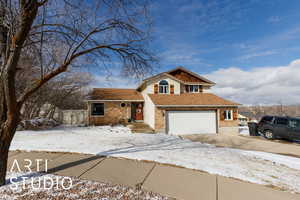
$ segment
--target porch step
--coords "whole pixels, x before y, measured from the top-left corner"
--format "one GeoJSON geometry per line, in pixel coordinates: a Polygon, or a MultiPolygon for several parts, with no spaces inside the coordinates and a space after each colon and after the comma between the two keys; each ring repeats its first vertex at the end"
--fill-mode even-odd
{"type": "Polygon", "coordinates": [[[144,123],[136,122],[135,123],[131,123],[127,126],[131,129],[132,133],[155,133],[155,131],[148,125],[144,123]]]}
{"type": "Polygon", "coordinates": [[[132,129],[132,131],[131,129],[132,133],[148,133],[153,134],[156,132],[154,130],[150,129],[132,129]]]}

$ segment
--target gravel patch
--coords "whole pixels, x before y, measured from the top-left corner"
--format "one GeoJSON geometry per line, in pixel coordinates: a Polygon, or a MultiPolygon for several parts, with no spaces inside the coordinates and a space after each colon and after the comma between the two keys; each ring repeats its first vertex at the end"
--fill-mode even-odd
{"type": "Polygon", "coordinates": [[[42,199],[57,200],[79,200],[83,199],[94,200],[166,200],[171,198],[165,197],[155,193],[142,190],[138,188],[134,188],[128,187],[122,185],[118,185],[93,181],[83,180],[77,178],[73,178],[60,176],[56,176],[48,174],[40,174],[36,173],[30,174],[15,174],[10,173],[7,177],[18,177],[18,183],[15,178],[12,182],[7,182],[8,184],[0,188],[0,200],[38,200],[42,199]],[[45,186],[43,181],[45,178],[54,180],[54,186],[50,189],[44,189],[51,186],[51,181],[46,181],[45,186]],[[70,181],[65,181],[72,179],[72,186],[69,190],[64,189],[61,185],[62,182],[65,183],[65,188],[68,188],[70,185],[70,181]],[[24,182],[22,179],[22,177],[30,177],[24,182]]]}

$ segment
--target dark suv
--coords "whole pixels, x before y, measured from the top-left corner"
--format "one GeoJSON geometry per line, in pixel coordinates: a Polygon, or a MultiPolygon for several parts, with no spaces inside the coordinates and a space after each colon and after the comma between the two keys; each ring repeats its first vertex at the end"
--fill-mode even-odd
{"type": "Polygon", "coordinates": [[[275,116],[264,116],[258,124],[258,131],[264,135],[267,139],[272,139],[279,138],[293,140],[300,140],[300,118],[283,117],[275,116]]]}

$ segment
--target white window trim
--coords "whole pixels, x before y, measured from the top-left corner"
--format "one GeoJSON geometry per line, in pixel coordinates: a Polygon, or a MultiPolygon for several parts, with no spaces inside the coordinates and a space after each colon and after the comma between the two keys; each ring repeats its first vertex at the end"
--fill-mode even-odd
{"type": "Polygon", "coordinates": [[[103,102],[95,102],[90,104],[92,105],[89,107],[91,107],[90,114],[91,117],[104,117],[105,113],[105,103],[103,102]],[[102,103],[103,105],[103,115],[93,115],[92,112],[93,104],[99,104],[102,103]]]}
{"type": "Polygon", "coordinates": [[[199,93],[199,85],[192,85],[192,87],[198,86],[196,87],[198,87],[198,91],[197,92],[193,90],[192,93],[199,93]]]}
{"type": "Polygon", "coordinates": [[[168,84],[169,85],[161,85],[159,84],[160,82],[159,80],[158,84],[158,93],[161,94],[169,94],[170,92],[170,85],[168,81],[167,80],[168,84]],[[161,93],[160,88],[163,87],[163,91],[167,91],[166,92],[162,92],[161,93]]]}
{"type": "Polygon", "coordinates": [[[167,85],[159,85],[159,94],[169,94],[169,86],[167,85]],[[160,88],[163,87],[163,91],[167,91],[166,92],[162,92],[161,93],[160,88]]]}
{"type": "Polygon", "coordinates": [[[188,87],[188,91],[185,92],[189,93],[200,93],[200,85],[187,85],[188,87]],[[192,86],[198,86],[198,92],[194,91],[192,91],[190,90],[192,86]]]}
{"type": "Polygon", "coordinates": [[[223,111],[227,114],[224,115],[226,115],[224,119],[227,121],[229,121],[233,120],[233,110],[228,110],[223,111]],[[229,120],[228,115],[228,111],[230,112],[230,117],[231,117],[229,120]]]}

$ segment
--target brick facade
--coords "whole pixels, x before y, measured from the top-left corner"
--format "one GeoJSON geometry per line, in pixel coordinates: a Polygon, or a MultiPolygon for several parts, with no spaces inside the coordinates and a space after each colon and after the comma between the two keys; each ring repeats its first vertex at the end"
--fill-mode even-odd
{"type": "MultiPolygon", "coordinates": [[[[96,103],[104,103],[104,116],[91,116],[91,102],[88,106],[89,125],[103,125],[118,124],[124,122],[126,122],[128,118],[131,118],[131,108],[130,103],[126,103],[126,107],[121,107],[121,102],[100,102],[100,101],[96,103]]],[[[223,127],[238,127],[238,120],[225,120],[220,117],[225,110],[232,110],[237,113],[237,108],[223,108],[219,109],[211,107],[211,108],[184,108],[180,107],[176,108],[161,108],[155,107],[155,132],[165,132],[166,127],[165,122],[166,122],[165,115],[168,110],[187,110],[191,111],[208,110],[216,110],[218,114],[217,118],[218,120],[218,127],[222,128],[223,127]]]]}
{"type": "Polygon", "coordinates": [[[91,113],[91,104],[93,103],[89,103],[88,108],[89,108],[88,112],[89,120],[89,125],[103,125],[118,124],[127,121],[128,117],[129,119],[131,115],[131,108],[130,103],[126,103],[126,105],[125,107],[121,107],[121,103],[123,103],[118,101],[116,102],[108,102],[110,101],[102,102],[100,101],[96,103],[104,103],[104,116],[92,116],[91,113]]]}
{"type": "Polygon", "coordinates": [[[155,110],[155,131],[158,132],[165,132],[165,110],[161,109],[156,107],[155,110]]]}
{"type": "Polygon", "coordinates": [[[220,127],[226,127],[239,126],[239,124],[238,120],[227,120],[221,121],[220,119],[219,126],[220,127]]]}
{"type": "Polygon", "coordinates": [[[239,122],[237,118],[238,110],[237,108],[233,108],[227,107],[229,108],[223,108],[219,109],[219,112],[220,116],[222,115],[225,110],[233,110],[233,115],[237,115],[235,116],[233,116],[233,120],[225,120],[221,118],[223,117],[219,117],[220,121],[219,119],[219,127],[237,127],[239,124],[239,122]]]}

